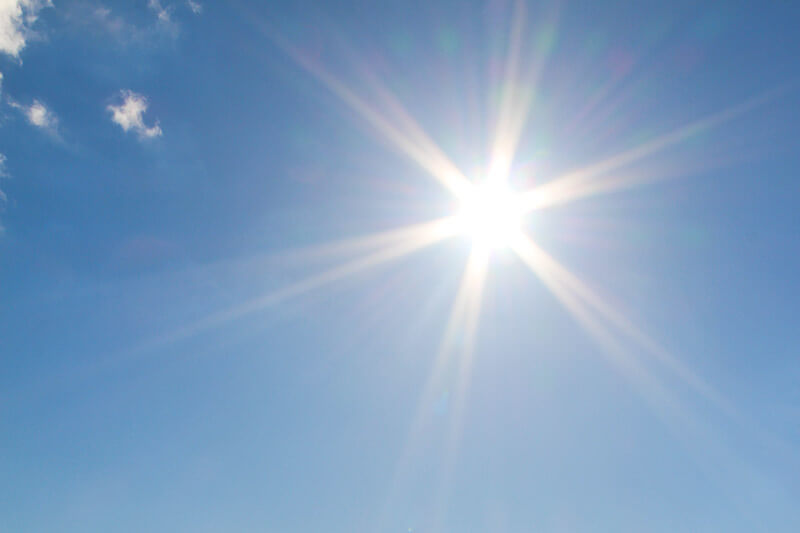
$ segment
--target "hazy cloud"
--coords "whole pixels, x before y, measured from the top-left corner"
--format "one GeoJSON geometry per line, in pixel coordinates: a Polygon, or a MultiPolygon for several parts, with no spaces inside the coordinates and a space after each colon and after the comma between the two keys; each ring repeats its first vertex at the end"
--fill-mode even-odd
{"type": "Polygon", "coordinates": [[[157,120],[153,125],[148,127],[144,122],[144,114],[148,107],[147,97],[129,90],[121,90],[122,103],[118,105],[110,105],[106,108],[112,113],[112,121],[119,125],[125,132],[132,131],[136,132],[140,138],[152,138],[162,135],[162,131],[157,120]]]}
{"type": "Polygon", "coordinates": [[[17,59],[21,51],[26,45],[27,41],[33,34],[31,27],[38,17],[39,11],[46,7],[52,6],[51,0],[0,0],[0,51],[17,59]]]}

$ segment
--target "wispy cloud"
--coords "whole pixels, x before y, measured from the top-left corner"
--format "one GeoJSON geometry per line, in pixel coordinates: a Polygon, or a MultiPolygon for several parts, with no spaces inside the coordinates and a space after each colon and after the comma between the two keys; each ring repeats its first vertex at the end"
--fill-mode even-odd
{"type": "Polygon", "coordinates": [[[166,24],[171,23],[171,8],[164,8],[160,0],[149,0],[148,7],[155,12],[158,18],[159,22],[166,24]]]}
{"type": "Polygon", "coordinates": [[[129,90],[121,90],[122,103],[118,105],[109,105],[107,108],[112,115],[111,120],[120,126],[125,132],[132,131],[136,133],[141,139],[157,137],[162,135],[162,131],[157,120],[152,126],[147,126],[144,122],[144,115],[149,105],[146,97],[142,95],[129,90]]]}
{"type": "Polygon", "coordinates": [[[51,0],[0,0],[0,53],[4,53],[18,60],[20,53],[25,47],[29,38],[35,34],[31,28],[38,17],[39,11],[46,7],[52,6],[51,0]]]}
{"type": "Polygon", "coordinates": [[[53,135],[57,135],[58,129],[58,117],[44,104],[38,100],[34,100],[32,104],[28,105],[21,104],[13,100],[9,99],[9,105],[18,110],[23,114],[30,124],[42,129],[53,135]]]}
{"type": "MultiPolygon", "coordinates": [[[[6,156],[0,152],[0,179],[7,177],[8,175],[6,171],[6,156]]],[[[6,202],[7,198],[6,194],[0,188],[0,208],[2,208],[1,204],[6,202]]],[[[2,232],[2,225],[0,225],[0,232],[2,232]]]]}
{"type": "Polygon", "coordinates": [[[187,4],[190,9],[194,14],[198,15],[202,13],[203,9],[203,5],[196,1],[192,0],[187,0],[187,4]]]}
{"type": "MultiPolygon", "coordinates": [[[[0,181],[4,178],[8,177],[5,164],[6,162],[6,156],[0,152],[0,181]]],[[[0,190],[0,213],[4,212],[4,208],[7,201],[7,197],[1,187],[0,190]]],[[[2,220],[0,220],[0,237],[5,233],[5,228],[2,223],[2,220]]]]}
{"type": "Polygon", "coordinates": [[[113,38],[118,45],[129,46],[140,46],[148,48],[156,46],[165,37],[175,38],[178,34],[178,25],[173,22],[164,22],[157,17],[152,23],[139,24],[124,17],[106,6],[93,1],[76,1],[65,8],[65,18],[71,22],[74,28],[84,31],[101,32],[113,38]]]}
{"type": "Polygon", "coordinates": [[[177,39],[181,33],[181,21],[189,11],[198,16],[205,10],[202,1],[191,0],[136,0],[152,15],[144,19],[123,15],[124,10],[100,0],[72,0],[62,10],[63,17],[70,22],[71,27],[75,30],[99,33],[113,37],[118,45],[143,47],[149,49],[155,49],[167,39],[177,39]]]}
{"type": "Polygon", "coordinates": [[[113,15],[110,9],[104,6],[92,8],[87,14],[82,12],[78,15],[85,20],[91,20],[110,33],[114,35],[121,35],[131,33],[136,29],[119,16],[113,15]]]}

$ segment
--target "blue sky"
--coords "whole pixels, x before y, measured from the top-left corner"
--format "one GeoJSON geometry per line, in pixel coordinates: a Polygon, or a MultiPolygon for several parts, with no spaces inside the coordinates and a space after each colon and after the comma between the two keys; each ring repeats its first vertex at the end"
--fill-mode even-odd
{"type": "Polygon", "coordinates": [[[2,0],[0,12],[0,531],[183,531],[335,532],[800,531],[800,282],[800,62],[800,7],[791,2],[516,2],[512,0],[416,2],[2,0]],[[500,218],[503,236],[484,232],[500,218]]]}

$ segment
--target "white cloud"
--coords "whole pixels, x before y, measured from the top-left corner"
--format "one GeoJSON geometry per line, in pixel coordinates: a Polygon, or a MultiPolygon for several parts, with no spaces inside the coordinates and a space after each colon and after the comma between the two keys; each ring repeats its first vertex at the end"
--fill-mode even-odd
{"type": "Polygon", "coordinates": [[[129,90],[122,90],[121,95],[123,100],[121,104],[117,105],[110,105],[106,108],[112,113],[112,121],[119,125],[125,132],[132,131],[136,132],[141,138],[150,138],[162,135],[162,131],[157,120],[153,126],[148,127],[144,122],[143,116],[148,107],[148,103],[147,98],[142,95],[129,90]]]}
{"type": "Polygon", "coordinates": [[[57,119],[53,113],[37,100],[34,100],[34,103],[26,110],[26,115],[30,123],[36,126],[47,129],[51,129],[57,127],[57,119]]]}
{"type": "Polygon", "coordinates": [[[0,0],[0,51],[17,59],[26,45],[28,38],[33,35],[31,27],[38,17],[39,11],[46,7],[52,6],[51,0],[0,0]]]}
{"type": "Polygon", "coordinates": [[[49,131],[55,133],[58,125],[58,120],[55,114],[42,103],[38,100],[34,100],[32,104],[28,106],[23,105],[9,99],[9,105],[18,110],[26,117],[30,124],[49,131]]]}
{"type": "Polygon", "coordinates": [[[196,1],[192,0],[187,0],[187,4],[190,9],[194,14],[198,15],[202,13],[203,9],[203,5],[196,1]]]}

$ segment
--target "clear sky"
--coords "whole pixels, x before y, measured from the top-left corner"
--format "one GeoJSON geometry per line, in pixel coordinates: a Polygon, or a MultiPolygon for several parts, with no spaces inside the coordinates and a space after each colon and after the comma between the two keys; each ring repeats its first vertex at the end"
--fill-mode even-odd
{"type": "Polygon", "coordinates": [[[415,532],[800,532],[800,2],[429,1],[0,0],[0,532],[415,532]]]}

